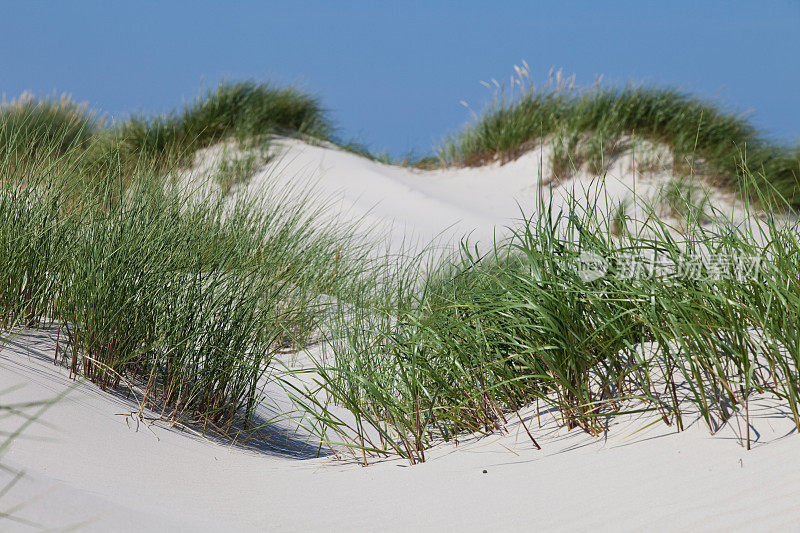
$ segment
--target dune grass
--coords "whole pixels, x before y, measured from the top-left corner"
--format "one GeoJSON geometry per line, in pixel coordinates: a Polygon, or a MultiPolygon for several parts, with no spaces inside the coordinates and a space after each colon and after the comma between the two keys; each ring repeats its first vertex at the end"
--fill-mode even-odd
{"type": "MultiPolygon", "coordinates": [[[[536,87],[530,82],[527,67],[517,67],[517,76],[511,78],[511,91],[498,84],[495,98],[474,123],[446,140],[440,150],[440,157],[450,164],[474,166],[497,160],[507,161],[544,142],[556,142],[558,159],[553,165],[559,175],[569,173],[570,163],[579,169],[585,162],[596,177],[603,175],[603,162],[628,149],[630,137],[635,137],[667,145],[674,155],[677,171],[686,174],[692,169],[695,176],[702,175],[721,184],[736,186],[742,183],[755,184],[752,179],[742,181],[742,162],[760,178],[766,179],[771,187],[761,187],[761,191],[775,190],[794,207],[800,206],[800,146],[790,147],[773,144],[763,137],[744,116],[729,113],[716,104],[673,89],[642,86],[619,88],[595,86],[584,88],[575,87],[574,79],[557,78],[542,87],[536,87]]],[[[753,197],[759,197],[753,189],[746,191],[753,197]]]]}
{"type": "Polygon", "coordinates": [[[87,146],[100,129],[101,123],[93,113],[89,112],[86,105],[77,103],[65,94],[58,98],[52,97],[38,99],[27,93],[14,100],[0,105],[0,151],[7,158],[6,151],[13,150],[17,155],[43,153],[53,155],[61,155],[81,147],[87,146]]]}
{"type": "Polygon", "coordinates": [[[318,100],[313,97],[294,88],[280,88],[252,82],[224,82],[180,110],[153,118],[133,117],[122,123],[114,132],[116,139],[131,153],[164,161],[169,154],[177,154],[184,160],[197,150],[231,137],[243,142],[265,137],[272,133],[301,134],[325,140],[332,134],[332,126],[318,100]]]}
{"type": "MultiPolygon", "coordinates": [[[[536,413],[550,413],[566,428],[579,428],[594,436],[604,431],[609,417],[646,410],[681,430],[686,411],[698,413],[712,433],[733,417],[747,417],[749,398],[756,393],[771,393],[785,400],[800,430],[800,339],[796,326],[800,317],[799,233],[797,225],[769,213],[762,221],[737,226],[705,204],[683,210],[680,224],[668,224],[645,200],[622,214],[613,205],[604,210],[602,188],[585,198],[577,193],[558,210],[542,193],[538,212],[520,226],[511,239],[482,252],[464,243],[453,259],[437,267],[422,269],[410,259],[400,271],[393,265],[380,281],[368,280],[360,290],[358,300],[340,306],[332,324],[332,355],[317,362],[317,388],[292,390],[299,403],[311,413],[312,427],[331,442],[352,448],[360,460],[367,461],[367,453],[396,454],[414,463],[424,461],[426,448],[439,441],[457,439],[460,434],[502,432],[509,422],[522,422],[520,410],[536,405],[536,413]],[[581,261],[586,255],[604,260],[606,269],[597,277],[582,276],[581,261]],[[354,418],[335,416],[330,404],[342,405],[354,418]],[[631,257],[637,258],[651,270],[631,271],[631,257]],[[716,222],[711,225],[696,215],[701,211],[716,222]],[[653,256],[665,270],[653,269],[653,256]]],[[[536,448],[536,430],[530,421],[522,423],[536,448]]],[[[750,433],[741,436],[743,446],[750,446],[750,433]]]]}
{"type": "Polygon", "coordinates": [[[0,321],[6,330],[55,322],[61,326],[56,358],[104,389],[139,388],[145,404],[175,419],[192,419],[219,428],[252,417],[273,354],[289,346],[299,346],[316,331],[322,311],[318,298],[346,275],[351,251],[347,228],[319,229],[314,223],[325,207],[300,190],[269,190],[267,198],[227,200],[224,194],[254,170],[258,160],[226,161],[216,177],[224,195],[203,195],[168,178],[200,148],[231,138],[266,153],[266,137],[274,132],[327,136],[331,128],[317,100],[299,91],[246,82],[225,83],[176,112],[151,119],[134,118],[110,128],[71,98],[37,99],[27,96],[0,107],[0,240],[0,321]]]}
{"type": "Polygon", "coordinates": [[[213,179],[218,185],[223,195],[228,195],[236,187],[246,186],[249,181],[258,170],[270,161],[269,147],[261,143],[254,145],[250,142],[243,145],[238,145],[229,150],[227,146],[223,148],[221,156],[212,173],[213,179]]]}
{"type": "MultiPolygon", "coordinates": [[[[230,138],[258,144],[268,133],[285,130],[326,138],[331,128],[316,100],[297,92],[246,83],[223,85],[179,112],[152,119],[135,119],[108,129],[72,101],[21,102],[0,108],[4,143],[0,157],[0,320],[6,329],[55,322],[62,327],[55,359],[106,389],[125,387],[141,390],[143,403],[174,419],[190,419],[221,430],[252,417],[276,354],[288,345],[302,345],[323,323],[333,355],[316,361],[314,389],[291,384],[292,395],[322,438],[367,453],[393,453],[419,463],[432,443],[468,432],[496,432],[531,404],[553,411],[563,425],[598,435],[607,417],[635,410],[650,410],[680,429],[688,401],[713,431],[758,392],[769,392],[785,399],[800,430],[798,232],[769,211],[762,222],[737,227],[692,195],[695,170],[739,180],[758,204],[789,210],[798,202],[794,185],[798,154],[763,142],[746,122],[679,93],[653,89],[528,91],[512,102],[498,101],[477,124],[445,146],[443,157],[460,165],[513,157],[532,143],[561,139],[560,169],[565,173],[584,163],[601,176],[608,161],[632,134],[670,145],[678,160],[687,160],[688,181],[663,192],[680,223],[673,228],[648,204],[602,208],[602,196],[574,198],[559,210],[544,200],[510,240],[485,251],[464,243],[454,258],[429,264],[425,256],[376,258],[360,249],[348,229],[318,223],[327,216],[309,197],[272,190],[264,200],[197,194],[166,178],[198,149],[230,138]],[[704,254],[763,259],[747,277],[658,275],[582,277],[579,265],[587,251],[622,272],[629,257],[657,254],[671,263],[704,254]],[[354,418],[346,421],[331,413],[330,402],[345,407],[354,418]]],[[[216,168],[223,194],[243,178],[242,168],[216,168]]],[[[535,429],[525,426],[536,447],[535,429]]]]}
{"type": "Polygon", "coordinates": [[[0,151],[9,166],[12,155],[17,166],[43,158],[59,165],[58,174],[70,174],[69,181],[74,185],[81,181],[92,186],[96,176],[107,176],[115,172],[119,183],[129,183],[132,175],[142,166],[154,167],[159,172],[189,163],[197,150],[230,139],[252,146],[266,147],[270,134],[301,135],[327,140],[334,131],[325,111],[316,98],[293,87],[285,88],[245,81],[241,82],[223,82],[178,110],[153,117],[134,116],[114,124],[100,118],[84,104],[78,104],[65,95],[59,98],[37,98],[28,94],[0,106],[0,151]],[[81,174],[79,180],[72,174],[81,174]]]}
{"type": "Polygon", "coordinates": [[[76,375],[84,375],[104,389],[139,387],[145,403],[176,419],[193,419],[218,428],[240,420],[247,421],[260,400],[260,389],[272,356],[288,344],[301,345],[319,324],[318,297],[346,275],[349,250],[347,229],[319,229],[313,222],[324,210],[324,203],[310,208],[310,195],[301,191],[271,189],[266,199],[226,199],[219,195],[199,195],[168,179],[159,164],[144,158],[122,186],[119,179],[129,167],[93,175],[78,197],[71,193],[73,182],[86,179],[79,171],[87,152],[79,147],[70,153],[40,155],[19,166],[9,149],[0,162],[5,185],[0,190],[0,318],[5,329],[55,322],[61,325],[60,344],[55,360],[65,362],[76,375]]]}

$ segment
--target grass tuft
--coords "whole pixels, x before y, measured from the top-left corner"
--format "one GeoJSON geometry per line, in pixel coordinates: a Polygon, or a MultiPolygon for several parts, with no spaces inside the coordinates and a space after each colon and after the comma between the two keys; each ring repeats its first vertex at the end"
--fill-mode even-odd
{"type": "Polygon", "coordinates": [[[18,157],[27,155],[46,154],[57,156],[65,154],[77,148],[87,146],[100,128],[100,123],[95,115],[87,110],[87,105],[76,103],[69,95],[39,99],[28,93],[24,93],[19,98],[0,104],[0,154],[6,155],[6,152],[13,151],[13,155],[18,157]]]}
{"type": "Polygon", "coordinates": [[[60,324],[60,346],[53,358],[108,391],[124,386],[140,388],[146,404],[177,420],[194,420],[222,430],[239,421],[248,422],[260,401],[267,371],[275,354],[289,343],[299,347],[318,327],[323,308],[318,303],[319,296],[347,276],[350,249],[347,229],[321,229],[313,224],[326,207],[302,191],[271,190],[262,201],[246,197],[199,196],[168,179],[158,163],[138,164],[130,176],[117,153],[118,168],[90,166],[88,151],[76,148],[61,157],[49,153],[31,158],[25,166],[17,165],[9,150],[0,160],[0,169],[8,184],[0,189],[0,237],[5,244],[0,251],[0,321],[5,328],[33,327],[54,322],[60,324]],[[63,174],[70,170],[94,169],[90,184],[73,194],[73,179],[63,174]]]}
{"type": "Polygon", "coordinates": [[[233,138],[240,141],[249,141],[275,133],[302,134],[325,140],[332,134],[332,127],[323,108],[316,99],[294,88],[280,88],[252,82],[225,82],[179,111],[153,118],[133,117],[119,126],[115,134],[123,146],[135,154],[164,159],[165,154],[179,154],[184,158],[193,154],[196,150],[209,146],[227,138],[233,138]]]}
{"type": "MultiPolygon", "coordinates": [[[[497,160],[506,161],[517,157],[532,147],[554,137],[564,137],[567,150],[557,156],[556,169],[563,175],[568,169],[567,161],[588,161],[591,173],[601,177],[606,163],[625,146],[619,139],[632,136],[669,146],[679,161],[688,161],[694,172],[732,186],[739,185],[742,174],[742,160],[793,206],[800,206],[800,148],[775,145],[766,140],[744,116],[727,112],[715,104],[673,89],[642,86],[577,88],[572,81],[561,78],[539,89],[528,81],[528,70],[518,68],[518,76],[512,79],[512,87],[519,87],[519,93],[507,96],[500,85],[493,101],[475,123],[445,141],[439,155],[450,164],[474,166],[497,160]],[[577,158],[571,140],[582,135],[581,144],[588,153],[586,157],[577,158]]],[[[748,190],[752,197],[759,196],[755,190],[748,190]]]]}
{"type": "MultiPolygon", "coordinates": [[[[674,227],[659,217],[659,209],[640,198],[635,206],[604,206],[602,189],[585,198],[576,194],[558,208],[541,192],[538,210],[510,238],[481,253],[465,242],[454,258],[435,268],[419,270],[411,259],[398,271],[394,258],[381,279],[361,287],[357,298],[340,307],[331,327],[333,355],[318,363],[318,390],[297,393],[320,432],[333,442],[347,444],[364,462],[368,454],[398,454],[413,463],[424,461],[426,448],[439,441],[457,439],[461,434],[502,432],[524,407],[536,406],[536,413],[550,413],[565,427],[596,435],[606,430],[607,419],[625,413],[647,411],[681,430],[686,412],[698,412],[712,433],[733,417],[745,414],[751,394],[771,393],[786,401],[796,425],[800,428],[800,338],[797,331],[800,288],[797,261],[800,245],[797,223],[770,215],[766,219],[737,225],[677,185],[671,200],[688,204],[682,224],[674,227]],[[680,270],[709,256],[726,261],[759,259],[740,276],[732,270],[719,272],[714,262],[702,263],[695,276],[680,270]],[[585,257],[602,259],[606,266],[599,276],[584,276],[580,266],[585,257]],[[637,256],[645,266],[654,256],[667,270],[648,272],[630,261],[637,256]],[[333,417],[328,403],[340,404],[353,414],[352,420],[333,417]]],[[[536,448],[536,428],[525,427],[536,448]]],[[[750,446],[749,437],[742,436],[742,445],[750,446]]]]}

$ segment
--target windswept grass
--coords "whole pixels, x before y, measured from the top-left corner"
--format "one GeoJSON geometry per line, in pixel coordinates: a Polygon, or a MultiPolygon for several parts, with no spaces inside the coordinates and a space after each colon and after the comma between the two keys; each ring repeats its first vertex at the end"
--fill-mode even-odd
{"type": "Polygon", "coordinates": [[[134,154],[164,161],[167,155],[176,154],[183,159],[191,155],[198,149],[209,146],[226,138],[234,138],[240,141],[250,141],[275,133],[298,133],[326,140],[332,133],[332,126],[317,99],[294,88],[280,88],[252,82],[225,82],[178,111],[153,118],[132,117],[117,128],[115,135],[122,147],[134,154]]]}
{"type": "Polygon", "coordinates": [[[273,355],[288,346],[299,347],[316,332],[324,310],[319,298],[347,276],[354,247],[346,227],[321,229],[314,222],[324,214],[324,203],[299,190],[270,190],[262,200],[237,196],[236,200],[189,190],[167,178],[199,148],[230,138],[260,149],[258,161],[249,158],[254,149],[235,161],[225,160],[216,177],[224,192],[250,175],[266,154],[266,135],[277,132],[327,136],[331,129],[317,100],[298,91],[248,83],[222,84],[180,111],[153,119],[135,119],[108,129],[82,106],[67,98],[38,100],[27,96],[0,108],[0,240],[0,320],[3,328],[33,327],[54,321],[62,326],[55,358],[105,389],[132,387],[141,389],[145,403],[174,418],[194,419],[215,427],[249,420],[259,401],[273,355]]]}
{"type": "Polygon", "coordinates": [[[266,150],[270,134],[303,135],[321,139],[330,138],[333,128],[324,110],[316,98],[295,88],[283,88],[252,82],[224,82],[177,111],[154,117],[135,116],[109,127],[83,104],[78,104],[68,97],[38,99],[28,94],[0,106],[0,153],[7,167],[13,162],[18,166],[35,165],[40,158],[51,162],[52,171],[76,187],[80,184],[90,187],[112,174],[119,183],[129,185],[137,168],[148,166],[161,173],[189,162],[197,150],[225,140],[235,140],[242,144],[266,150]]]}
{"type": "Polygon", "coordinates": [[[56,98],[37,99],[27,93],[14,100],[0,104],[0,153],[5,157],[12,155],[19,157],[38,154],[56,157],[65,154],[78,148],[87,146],[100,129],[100,123],[95,115],[90,112],[85,104],[78,104],[66,95],[56,98]],[[10,150],[14,154],[7,154],[10,150]]]}
{"type": "MultiPolygon", "coordinates": [[[[511,239],[487,251],[463,243],[459,252],[443,263],[422,263],[427,256],[385,258],[385,264],[357,246],[353,233],[331,224],[323,204],[291,191],[271,191],[261,200],[186,191],[166,177],[199,148],[228,139],[260,144],[269,133],[286,130],[326,138],[331,128],[316,100],[294,90],[243,83],[221,85],[181,111],[153,119],[136,119],[106,130],[72,102],[16,103],[2,108],[0,167],[0,321],[5,328],[55,322],[61,327],[56,358],[105,389],[139,388],[146,404],[175,419],[191,419],[222,430],[253,416],[275,355],[288,345],[301,346],[324,322],[333,354],[316,362],[314,388],[290,380],[293,395],[321,436],[367,453],[393,453],[418,463],[430,444],[469,432],[496,432],[527,406],[549,408],[564,426],[599,434],[607,417],[647,409],[681,430],[687,405],[697,410],[713,432],[755,393],[769,392],[785,400],[800,431],[800,288],[798,228],[770,213],[738,226],[695,196],[694,172],[736,181],[759,203],[789,211],[798,201],[796,182],[798,152],[769,145],[743,120],[680,93],[658,89],[594,89],[582,92],[563,84],[554,91],[527,89],[514,101],[498,100],[478,123],[445,146],[443,158],[462,165],[513,157],[533,143],[560,140],[552,168],[565,176],[584,165],[600,176],[633,135],[668,145],[689,176],[664,190],[660,200],[680,222],[673,227],[660,218],[658,205],[602,206],[603,196],[573,198],[560,208],[544,200],[511,239]],[[703,274],[622,275],[632,257],[660,257],[672,265],[703,256],[761,259],[744,277],[703,274]],[[588,258],[603,262],[609,271],[588,278],[580,265],[588,258]],[[347,416],[333,415],[330,402],[347,409],[347,416]]],[[[245,158],[238,167],[228,161],[215,170],[224,194],[253,169],[245,158]]],[[[536,447],[535,429],[525,426],[536,447]]]]}
{"type": "MultiPolygon", "coordinates": [[[[351,249],[347,229],[321,229],[313,223],[324,211],[324,203],[311,207],[311,197],[301,191],[272,190],[264,200],[198,195],[167,180],[157,165],[137,167],[124,189],[118,181],[121,171],[93,175],[92,186],[83,188],[79,198],[64,193],[71,185],[67,176],[52,177],[52,168],[64,170],[58,157],[38,157],[22,168],[9,157],[0,160],[0,169],[7,185],[0,189],[0,314],[5,329],[54,322],[61,324],[60,345],[54,357],[104,389],[140,386],[146,404],[176,419],[194,419],[218,428],[250,417],[258,404],[267,369],[274,354],[288,344],[301,345],[317,329],[322,311],[318,297],[347,275],[351,249]]],[[[63,156],[79,162],[85,151],[63,156]]]]}
{"type": "MultiPolygon", "coordinates": [[[[445,141],[440,151],[441,157],[450,164],[480,165],[490,161],[514,159],[536,145],[546,142],[562,143],[557,167],[559,175],[567,172],[570,161],[578,167],[587,160],[594,175],[603,176],[602,160],[608,161],[626,147],[625,139],[634,136],[670,146],[678,163],[720,183],[735,186],[741,182],[743,157],[748,167],[771,185],[761,190],[774,189],[793,206],[800,206],[800,147],[790,148],[769,143],[744,116],[727,112],[715,104],[672,89],[642,86],[611,88],[596,85],[583,89],[575,86],[574,79],[563,79],[559,72],[556,80],[539,89],[528,81],[529,74],[526,66],[517,70],[517,76],[512,78],[511,88],[518,87],[518,91],[506,94],[500,84],[496,85],[497,92],[494,100],[472,125],[445,141]]],[[[755,190],[744,191],[757,196],[755,190]]]]}
{"type": "MultiPolygon", "coordinates": [[[[577,194],[563,207],[557,208],[541,195],[538,211],[508,240],[482,253],[465,243],[452,261],[438,268],[420,270],[411,265],[361,289],[359,300],[341,306],[333,326],[332,357],[319,362],[319,389],[293,392],[311,414],[314,426],[325,439],[352,447],[365,462],[367,453],[398,454],[413,463],[425,460],[425,449],[436,441],[456,439],[462,433],[503,431],[507,423],[518,420],[520,410],[535,405],[537,412],[553,412],[560,424],[596,435],[605,430],[608,417],[631,412],[650,411],[680,431],[686,411],[698,412],[712,433],[733,416],[746,416],[749,397],[766,391],[785,400],[800,430],[800,337],[796,326],[800,317],[799,233],[797,225],[768,214],[765,220],[735,226],[721,213],[710,211],[716,225],[706,225],[695,214],[705,206],[687,208],[681,226],[670,226],[643,200],[620,219],[619,209],[603,209],[602,191],[586,199],[577,194]],[[586,276],[581,267],[587,256],[605,264],[598,276],[586,276]],[[650,257],[666,270],[632,271],[632,264],[647,265],[650,257]],[[341,405],[355,417],[335,417],[329,403],[341,405]]],[[[536,429],[523,423],[536,447],[536,429]]],[[[750,437],[742,434],[742,445],[750,446],[750,437]]]]}

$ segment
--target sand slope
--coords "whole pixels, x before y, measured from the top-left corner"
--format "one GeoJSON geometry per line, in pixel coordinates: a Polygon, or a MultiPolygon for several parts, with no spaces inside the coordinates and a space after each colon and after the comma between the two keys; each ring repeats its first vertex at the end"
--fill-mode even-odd
{"type": "MultiPolygon", "coordinates": [[[[186,530],[190,531],[323,530],[479,529],[624,530],[693,528],[697,530],[794,528],[800,518],[800,462],[800,440],[780,403],[764,396],[751,402],[753,450],[742,448],[743,421],[737,416],[714,435],[696,419],[682,434],[646,415],[616,418],[607,434],[597,437],[560,428],[546,416],[526,420],[543,450],[536,450],[518,425],[511,424],[507,435],[468,439],[430,449],[428,462],[410,468],[404,460],[383,460],[367,468],[329,456],[319,457],[287,421],[270,430],[267,440],[254,450],[205,439],[195,433],[135,417],[138,406],[131,398],[103,393],[90,383],[72,383],[64,369],[52,365],[56,330],[24,331],[7,340],[0,353],[0,389],[3,403],[38,401],[69,391],[15,441],[1,461],[9,468],[26,473],[10,491],[0,494],[0,510],[51,529],[78,525],[88,531],[186,530]]],[[[437,237],[447,242],[471,230],[476,238],[487,239],[531,205],[546,152],[533,152],[505,166],[425,172],[386,166],[325,146],[311,146],[296,140],[282,140],[283,154],[256,175],[247,187],[254,194],[269,181],[316,180],[322,198],[338,197],[340,208],[381,225],[392,220],[392,242],[398,246],[412,231],[422,241],[437,237]]],[[[624,156],[611,165],[608,184],[622,197],[634,182],[624,156]]],[[[11,432],[39,407],[21,407],[20,412],[0,417],[0,431],[11,432]]],[[[36,530],[30,526],[0,517],[0,530],[36,530]]],[[[641,181],[639,188],[658,186],[658,176],[641,181]]],[[[14,478],[12,471],[1,471],[0,486],[14,478]]],[[[577,175],[572,184],[589,183],[592,177],[577,175]]]]}
{"type": "MultiPolygon", "coordinates": [[[[673,529],[687,527],[703,530],[742,528],[761,530],[795,525],[800,516],[796,495],[800,492],[800,442],[787,416],[774,401],[764,398],[751,406],[755,443],[750,452],[741,447],[737,420],[713,436],[697,421],[680,434],[660,423],[646,428],[652,418],[629,416],[613,421],[610,433],[599,438],[557,428],[552,420],[527,420],[543,450],[536,450],[519,427],[511,424],[508,435],[471,439],[429,450],[429,462],[412,467],[402,460],[386,460],[367,467],[329,457],[311,458],[301,443],[253,451],[203,439],[161,423],[147,425],[128,415],[138,409],[136,403],[102,393],[92,385],[80,383],[48,411],[14,444],[4,460],[9,467],[26,470],[25,476],[0,502],[4,511],[20,506],[14,514],[52,528],[80,524],[88,531],[209,530],[407,529],[488,528],[574,530],[592,528],[603,530],[673,529]]],[[[4,398],[20,401],[50,397],[72,385],[64,370],[53,366],[54,331],[22,333],[0,353],[0,388],[24,385],[4,398]]],[[[1,420],[4,431],[19,423],[18,416],[1,420]]],[[[0,521],[1,529],[28,529],[20,525],[0,521]]]]}
{"type": "MultiPolygon", "coordinates": [[[[537,209],[541,182],[544,201],[552,201],[556,210],[566,204],[569,195],[584,201],[601,193],[598,204],[601,213],[623,202],[634,203],[633,198],[653,200],[672,178],[664,162],[664,147],[645,145],[619,155],[609,162],[603,181],[583,166],[567,179],[553,180],[550,168],[551,146],[543,145],[506,164],[495,163],[480,167],[425,170],[381,164],[326,144],[312,145],[299,140],[277,137],[271,143],[273,158],[244,185],[235,187],[233,193],[259,197],[270,191],[293,187],[299,191],[311,188],[316,194],[318,202],[331,205],[331,210],[343,214],[347,220],[358,220],[376,236],[388,232],[390,246],[396,251],[412,243],[424,246],[432,242],[444,245],[456,244],[466,234],[473,241],[490,242],[509,233],[508,229],[519,224],[523,216],[530,217],[537,209]]],[[[236,154],[236,147],[218,145],[198,152],[195,165],[187,177],[199,184],[206,184],[221,159],[236,154]]],[[[733,210],[733,195],[709,187],[711,203],[726,212],[733,210]]]]}

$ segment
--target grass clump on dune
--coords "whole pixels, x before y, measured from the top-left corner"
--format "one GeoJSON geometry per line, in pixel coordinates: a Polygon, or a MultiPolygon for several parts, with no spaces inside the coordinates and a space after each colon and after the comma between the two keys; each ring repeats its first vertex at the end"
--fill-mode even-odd
{"type": "MultiPolygon", "coordinates": [[[[542,199],[537,212],[508,240],[480,253],[465,243],[452,261],[421,273],[414,268],[363,288],[357,301],[341,307],[332,327],[332,354],[319,362],[320,390],[297,394],[326,438],[351,446],[365,462],[367,452],[398,454],[413,463],[425,460],[425,448],[441,440],[451,440],[464,433],[502,431],[508,423],[520,421],[536,447],[536,421],[540,413],[568,428],[579,428],[595,436],[605,431],[611,416],[650,410],[665,423],[682,429],[685,415],[700,416],[712,433],[734,417],[747,417],[749,400],[756,393],[770,393],[785,401],[796,426],[800,429],[800,339],[796,325],[800,319],[800,276],[796,259],[800,253],[798,226],[771,216],[748,225],[734,225],[721,213],[711,212],[715,225],[707,225],[695,215],[703,206],[684,210],[685,220],[671,227],[643,200],[619,227],[617,209],[601,209],[603,194],[584,198],[574,195],[562,209],[542,199]],[[648,264],[648,258],[657,257],[666,270],[650,274],[630,272],[632,256],[648,264]],[[586,277],[580,266],[588,256],[604,263],[599,275],[586,277]],[[355,416],[352,420],[334,416],[326,402],[342,405],[355,416]],[[535,405],[534,416],[524,423],[520,411],[535,405]],[[744,271],[716,270],[714,265],[733,268],[740,259],[744,271]]],[[[742,444],[750,447],[750,432],[740,434],[742,444]]]]}
{"type": "Polygon", "coordinates": [[[570,156],[575,161],[589,160],[591,169],[598,176],[603,174],[602,159],[608,160],[627,148],[625,139],[634,136],[670,146],[679,165],[728,185],[737,185],[742,172],[740,163],[744,157],[748,168],[756,171],[793,206],[800,206],[800,149],[776,145],[766,141],[745,117],[726,112],[717,105],[672,89],[648,87],[606,88],[596,85],[587,89],[576,88],[572,79],[562,79],[560,72],[554,83],[538,89],[528,81],[528,69],[518,67],[511,86],[521,88],[516,96],[505,97],[499,84],[496,98],[475,123],[446,141],[440,151],[441,157],[452,164],[479,165],[490,161],[513,159],[542,142],[553,141],[572,146],[570,156]],[[581,152],[575,142],[562,140],[580,138],[581,152]]]}
{"type": "MultiPolygon", "coordinates": [[[[0,236],[5,244],[0,253],[0,317],[3,328],[33,327],[54,322],[61,326],[56,358],[105,389],[130,386],[141,391],[143,402],[175,418],[189,417],[216,426],[252,418],[274,353],[289,346],[301,346],[317,329],[322,312],[318,298],[346,276],[351,252],[347,229],[321,230],[313,222],[324,210],[303,191],[273,190],[262,200],[199,194],[167,178],[199,148],[231,138],[255,145],[264,153],[265,136],[274,132],[327,136],[331,128],[317,100],[298,91],[245,82],[223,84],[180,111],[153,119],[136,119],[108,128],[83,106],[67,98],[38,100],[27,96],[0,108],[0,236]]],[[[217,179],[224,190],[247,178],[257,163],[245,158],[241,165],[220,169],[217,179]]]]}
{"type": "Polygon", "coordinates": [[[153,118],[131,118],[119,126],[115,134],[122,146],[135,154],[161,158],[168,154],[178,154],[188,158],[198,149],[209,146],[231,136],[241,141],[250,141],[274,133],[298,133],[326,140],[333,130],[323,108],[315,98],[294,88],[280,88],[252,82],[231,83],[220,83],[218,87],[178,111],[153,118]]]}
{"type": "MultiPolygon", "coordinates": [[[[238,420],[249,421],[259,400],[273,356],[288,345],[301,345],[316,331],[322,311],[318,303],[319,296],[348,274],[349,249],[347,229],[319,229],[313,222],[323,208],[310,206],[311,197],[288,190],[272,190],[264,200],[198,195],[167,179],[157,163],[140,163],[123,187],[118,179],[128,167],[104,173],[100,167],[78,197],[65,193],[71,186],[70,179],[51,170],[65,171],[57,156],[33,157],[23,169],[9,155],[0,159],[0,170],[8,184],[0,189],[0,236],[5,244],[0,251],[0,317],[6,329],[57,323],[60,329],[56,360],[65,362],[75,374],[85,376],[104,389],[131,388],[140,390],[143,403],[175,419],[193,419],[214,427],[226,427],[238,420]]],[[[77,150],[62,157],[81,163],[88,152],[77,150]]]]}
{"type": "Polygon", "coordinates": [[[86,105],[74,102],[70,97],[63,95],[59,98],[37,99],[26,93],[11,102],[0,104],[0,153],[6,154],[11,149],[18,155],[40,153],[55,156],[62,155],[80,147],[86,147],[101,128],[96,116],[89,112],[86,105]]]}
{"type": "Polygon", "coordinates": [[[69,179],[74,184],[93,185],[103,176],[114,174],[120,183],[129,183],[136,169],[146,165],[162,172],[187,163],[197,150],[228,139],[235,139],[242,145],[264,149],[268,142],[269,134],[299,134],[328,140],[333,128],[317,98],[294,88],[285,88],[245,81],[221,83],[180,110],[153,117],[133,117],[110,126],[86,108],[86,104],[78,104],[68,97],[38,99],[27,93],[12,102],[0,105],[0,153],[8,157],[13,156],[16,165],[36,164],[38,158],[48,159],[52,164],[52,172],[69,179]]]}

